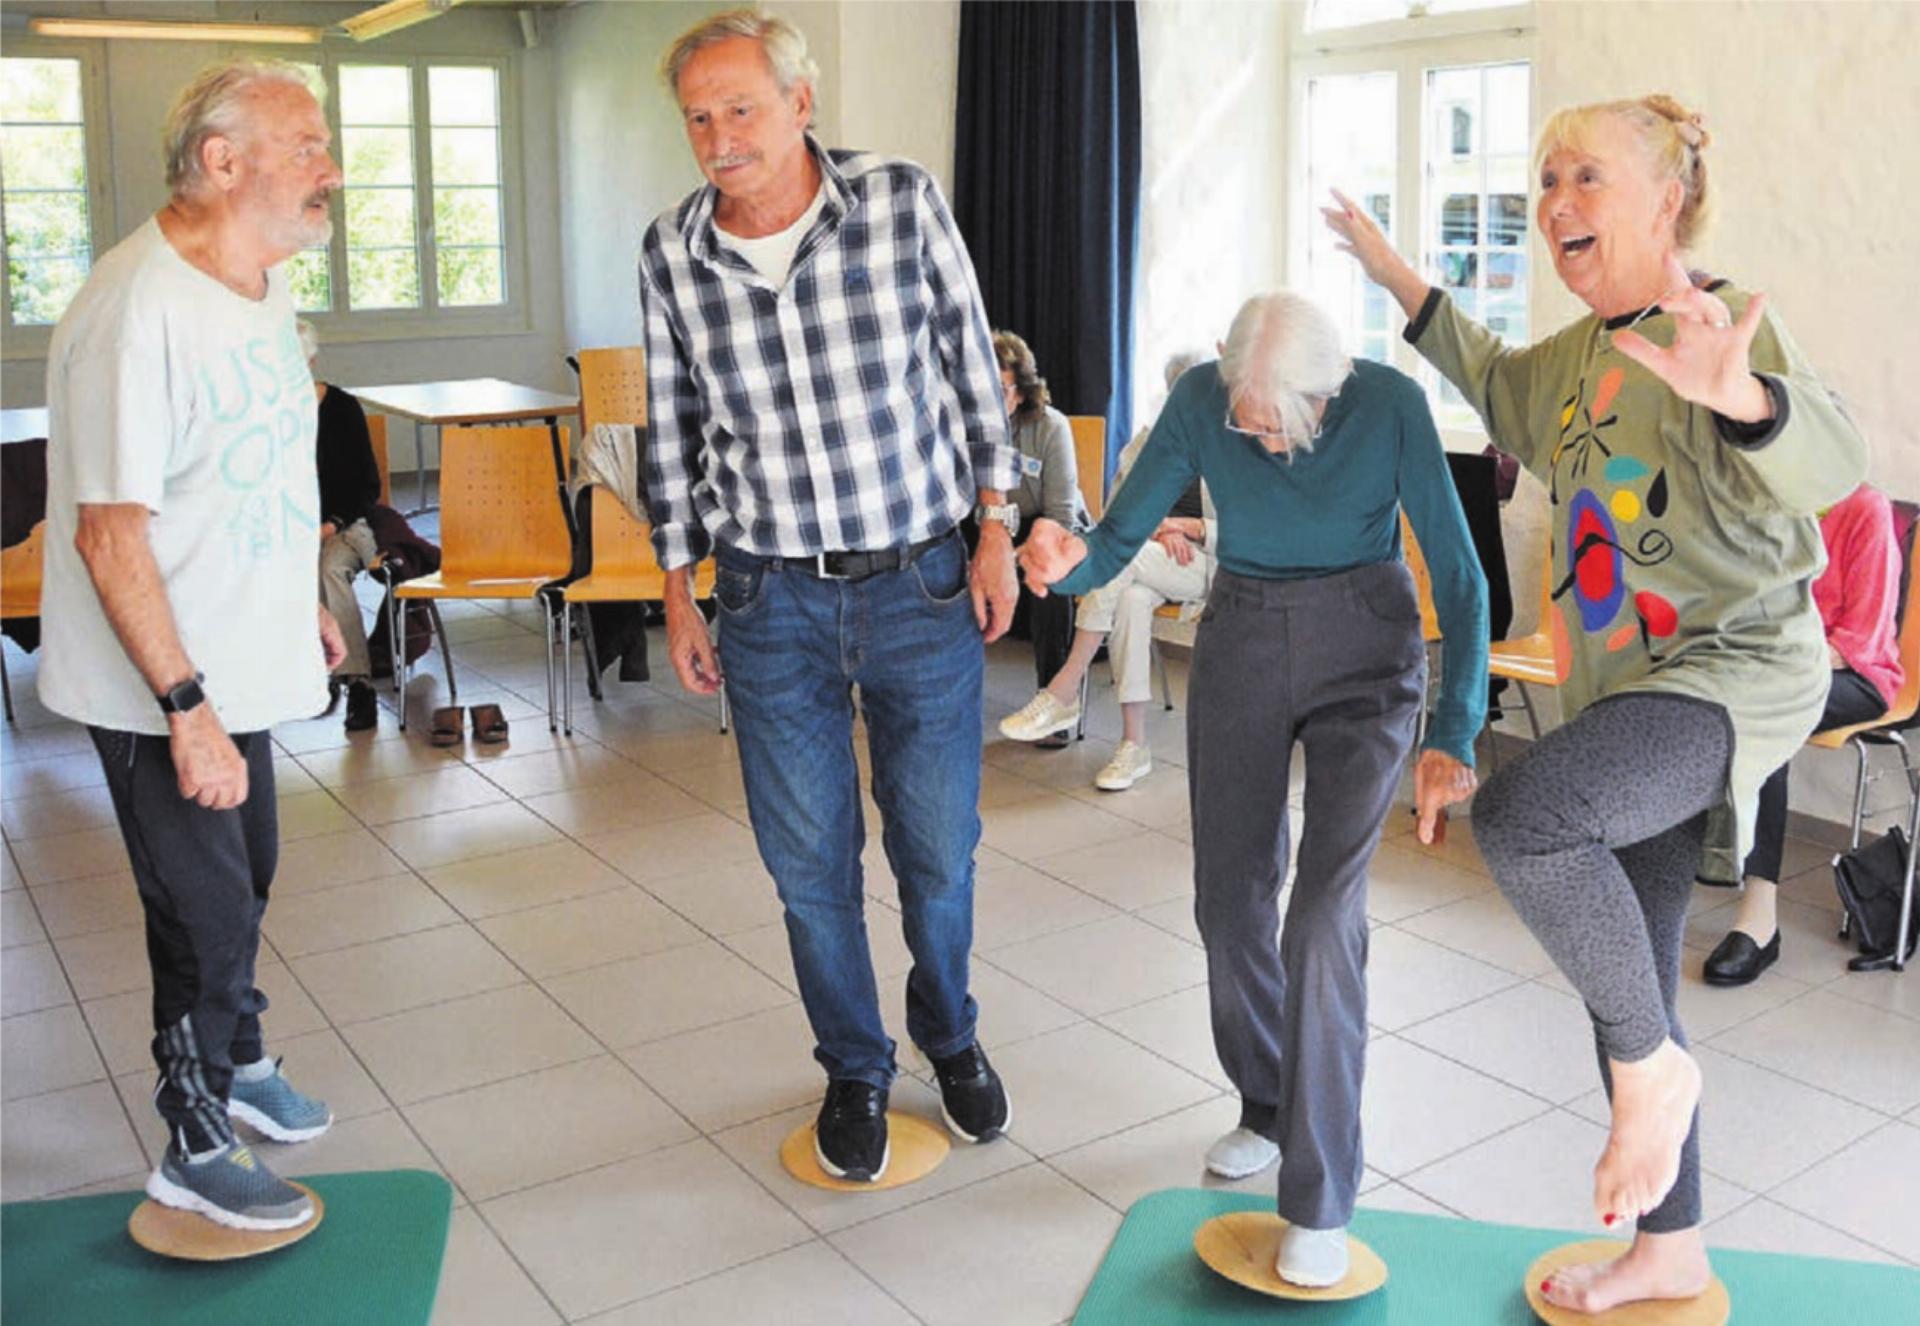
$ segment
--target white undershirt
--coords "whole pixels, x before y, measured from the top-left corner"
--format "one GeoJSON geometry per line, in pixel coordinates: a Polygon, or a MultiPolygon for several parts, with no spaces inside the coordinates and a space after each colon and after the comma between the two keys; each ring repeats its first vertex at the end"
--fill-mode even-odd
{"type": "Polygon", "coordinates": [[[748,238],[735,235],[716,224],[726,246],[741,255],[768,281],[776,287],[784,286],[801,241],[823,209],[825,200],[825,181],[807,208],[793,223],[781,231],[762,237],[748,238]]]}

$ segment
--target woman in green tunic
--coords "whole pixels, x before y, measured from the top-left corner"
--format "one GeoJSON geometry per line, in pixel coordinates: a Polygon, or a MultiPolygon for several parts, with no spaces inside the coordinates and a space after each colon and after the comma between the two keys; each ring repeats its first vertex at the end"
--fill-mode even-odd
{"type": "Polygon", "coordinates": [[[1566,723],[1486,783],[1473,808],[1474,835],[1499,885],[1588,1005],[1613,1110],[1609,1141],[1595,1169],[1594,1208],[1605,1223],[1638,1220],[1632,1248],[1616,1261],[1558,1272],[1545,1291],[1557,1305],[1596,1312],[1636,1299],[1693,1297],[1711,1279],[1700,1225],[1697,1117],[1700,1077],[1675,1013],[1684,912],[1696,873],[1731,879],[1750,842],[1758,787],[1813,731],[1824,701],[1827,660],[1809,586],[1825,564],[1815,513],[1853,490],[1865,473],[1865,445],[1759,295],[1691,278],[1682,260],[1706,221],[1708,137],[1698,118],[1664,95],[1559,111],[1541,131],[1537,222],[1561,280],[1592,313],[1533,346],[1516,350],[1465,316],[1403,260],[1369,218],[1341,194],[1323,214],[1349,250],[1408,314],[1407,339],[1474,404],[1496,445],[1515,455],[1547,484],[1553,501],[1551,630],[1566,723]]]}

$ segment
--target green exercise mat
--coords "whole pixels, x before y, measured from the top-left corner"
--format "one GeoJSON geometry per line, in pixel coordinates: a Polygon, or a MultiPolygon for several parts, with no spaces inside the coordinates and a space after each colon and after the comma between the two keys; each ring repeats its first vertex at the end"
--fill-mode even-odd
{"type": "MultiPolygon", "coordinates": [[[[1133,1205],[1075,1315],[1074,1326],[1204,1326],[1215,1323],[1310,1323],[1314,1326],[1538,1326],[1522,1292],[1522,1276],[1537,1257],[1553,1248],[1595,1235],[1473,1222],[1454,1218],[1368,1210],[1356,1211],[1351,1230],[1385,1259],[1390,1277],[1385,1287],[1367,1298],[1337,1303],[1291,1302],[1270,1298],[1229,1283],[1206,1267],[1192,1249],[1193,1232],[1207,1220],[1232,1210],[1272,1210],[1271,1198],[1196,1189],[1170,1189],[1145,1196],[1133,1205]]],[[[1715,1249],[1713,1267],[1729,1289],[1735,1326],[1814,1326],[1819,1323],[1887,1323],[1920,1321],[1920,1271],[1888,1265],[1715,1249]]]]}
{"type": "Polygon", "coordinates": [[[127,1232],[128,1219],[144,1196],[137,1192],[5,1204],[0,1210],[0,1315],[9,1326],[327,1326],[426,1326],[435,1299],[451,1210],[451,1187],[443,1177],[419,1169],[299,1177],[323,1197],[327,1210],[320,1226],[309,1237],[282,1250],[235,1262],[197,1263],[166,1260],[137,1246],[127,1232]]]}

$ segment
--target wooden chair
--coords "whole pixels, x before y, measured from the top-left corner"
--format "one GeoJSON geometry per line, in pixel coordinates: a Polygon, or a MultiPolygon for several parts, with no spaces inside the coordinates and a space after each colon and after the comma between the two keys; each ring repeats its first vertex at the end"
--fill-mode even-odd
{"type": "MultiPolygon", "coordinates": [[[[1557,610],[1552,600],[1554,563],[1550,546],[1543,561],[1540,603],[1535,629],[1530,635],[1492,643],[1489,654],[1490,677],[1507,679],[1515,684],[1533,739],[1537,741],[1541,734],[1537,715],[1528,692],[1530,686],[1558,687],[1563,679],[1556,653],[1551,629],[1552,615],[1557,610]]],[[[1510,707],[1502,704],[1496,713],[1510,712],[1510,707]]]]}
{"type": "Polygon", "coordinates": [[[648,389],[643,347],[581,349],[573,359],[579,378],[581,401],[581,433],[583,439],[590,436],[593,426],[599,423],[627,423],[643,427],[647,420],[648,389]]]}
{"type": "MultiPolygon", "coordinates": [[[[387,415],[373,414],[366,417],[372,452],[379,472],[381,485],[379,499],[381,505],[392,507],[387,415]]],[[[382,555],[377,554],[366,569],[368,574],[386,589],[385,604],[388,613],[389,643],[391,649],[399,640],[401,607],[394,593],[393,568],[382,555]]],[[[457,683],[447,635],[435,602],[429,598],[427,607],[440,648],[450,700],[457,700],[457,683]]],[[[396,666],[392,669],[395,694],[403,693],[402,670],[396,666]]]]}
{"type": "MultiPolygon", "coordinates": [[[[561,611],[563,726],[569,736],[572,730],[571,652],[572,648],[571,606],[591,603],[663,600],[666,576],[655,557],[648,525],[636,519],[615,494],[598,484],[590,486],[592,565],[588,574],[565,585],[558,593],[569,610],[561,611]]],[[[715,564],[710,558],[696,567],[693,589],[695,600],[711,598],[715,579],[715,564]]],[[[720,694],[720,728],[723,733],[729,729],[729,705],[723,684],[720,694]]]]}
{"type": "MultiPolygon", "coordinates": [[[[0,551],[0,620],[40,616],[44,546],[48,523],[44,519],[33,526],[26,539],[0,551]]],[[[4,715],[9,724],[15,721],[15,715],[5,662],[4,645],[0,645],[0,699],[4,704],[4,715]]]]}
{"type": "MultiPolygon", "coordinates": [[[[546,426],[445,428],[442,438],[441,519],[442,570],[395,586],[396,600],[476,599],[538,602],[545,616],[549,730],[558,729],[554,661],[555,643],[553,599],[540,591],[570,574],[572,553],[569,526],[555,490],[556,467],[564,468],[567,432],[561,428],[559,456],[546,426]]],[[[394,636],[394,659],[404,693],[406,668],[405,613],[400,610],[394,636]]],[[[406,726],[406,706],[402,697],[401,728],[406,726]]]]}
{"type": "Polygon", "coordinates": [[[1104,513],[1106,469],[1106,420],[1097,416],[1070,416],[1069,420],[1074,442],[1078,484],[1091,518],[1097,522],[1104,513]]]}
{"type": "MultiPolygon", "coordinates": [[[[1856,755],[1856,782],[1851,814],[1849,851],[1859,847],[1863,826],[1867,786],[1883,775],[1871,772],[1869,756],[1873,747],[1893,747],[1899,751],[1910,798],[1906,828],[1910,846],[1920,832],[1920,769],[1916,769],[1905,735],[1920,723],[1920,611],[1916,611],[1913,559],[1916,516],[1920,516],[1920,507],[1908,502],[1895,502],[1897,518],[1907,532],[1902,540],[1903,571],[1898,610],[1898,650],[1904,673],[1903,683],[1888,711],[1875,720],[1812,734],[1807,744],[1826,749],[1852,748],[1856,755]]],[[[1915,895],[1915,851],[1910,847],[1906,865],[1903,903],[1895,953],[1884,958],[1862,957],[1849,961],[1850,970],[1904,969],[1911,952],[1902,950],[1911,924],[1915,895]]],[[[1843,913],[1841,935],[1846,936],[1849,928],[1843,913]]]]}
{"type": "Polygon", "coordinates": [[[1417,752],[1424,741],[1429,709],[1429,701],[1437,670],[1434,664],[1436,649],[1442,638],[1432,594],[1431,573],[1418,540],[1403,511],[1399,517],[1404,559],[1416,588],[1423,644],[1428,657],[1427,692],[1422,696],[1417,721],[1414,747],[1417,752]]]}

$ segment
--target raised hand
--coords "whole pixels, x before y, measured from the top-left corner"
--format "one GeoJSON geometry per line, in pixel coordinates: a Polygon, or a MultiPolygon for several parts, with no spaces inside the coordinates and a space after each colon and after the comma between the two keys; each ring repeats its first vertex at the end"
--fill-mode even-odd
{"type": "Polygon", "coordinates": [[[1322,216],[1341,241],[1335,247],[1355,257],[1368,277],[1393,295],[1409,318],[1416,315],[1427,296],[1429,285],[1401,256],[1366,210],[1338,190],[1331,190],[1335,205],[1321,208],[1322,216]]]}
{"type": "Polygon", "coordinates": [[[1658,306],[1675,318],[1673,345],[1661,348],[1636,331],[1626,330],[1614,334],[1613,345],[1623,354],[1648,369],[1684,399],[1741,422],[1757,422],[1773,416],[1771,397],[1750,369],[1750,349],[1763,317],[1767,301],[1765,294],[1754,294],[1740,320],[1733,320],[1726,305],[1713,294],[1695,288],[1678,257],[1668,257],[1668,292],[1658,306]]]}
{"type": "Polygon", "coordinates": [[[1019,562],[1027,586],[1036,596],[1045,597],[1049,587],[1070,573],[1086,556],[1086,543],[1058,523],[1041,517],[1032,526],[1026,541],[1019,551],[1019,562]]]}

